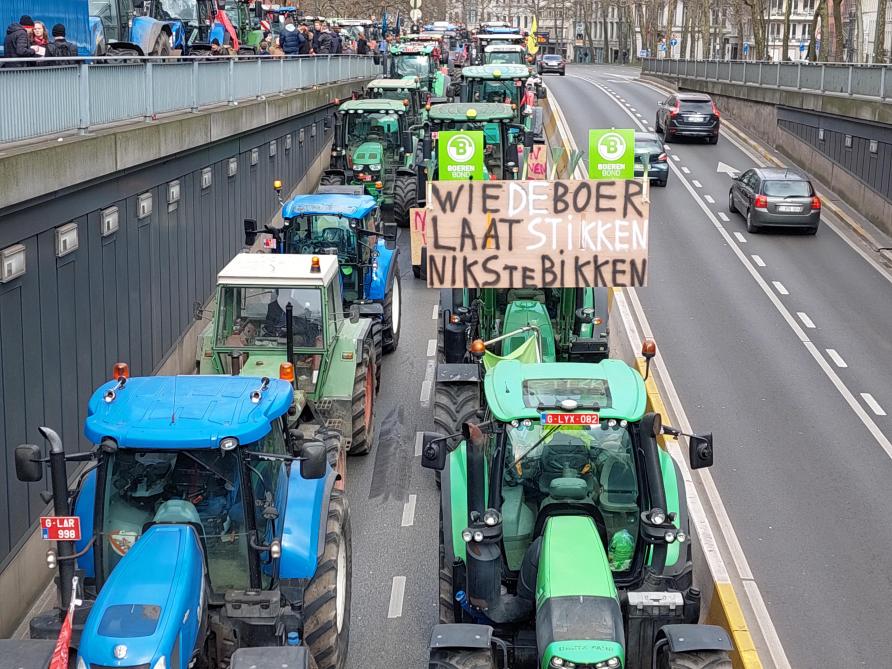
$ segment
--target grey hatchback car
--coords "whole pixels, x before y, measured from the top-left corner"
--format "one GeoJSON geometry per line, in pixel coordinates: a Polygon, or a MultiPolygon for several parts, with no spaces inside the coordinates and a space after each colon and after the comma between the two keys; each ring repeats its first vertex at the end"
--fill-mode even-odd
{"type": "Polygon", "coordinates": [[[821,213],[821,200],[816,194],[807,176],[796,170],[785,168],[754,168],[744,172],[733,180],[729,193],[728,207],[731,213],[738,212],[745,217],[747,232],[756,233],[763,227],[776,227],[799,228],[809,234],[816,234],[819,225],[821,213]]]}

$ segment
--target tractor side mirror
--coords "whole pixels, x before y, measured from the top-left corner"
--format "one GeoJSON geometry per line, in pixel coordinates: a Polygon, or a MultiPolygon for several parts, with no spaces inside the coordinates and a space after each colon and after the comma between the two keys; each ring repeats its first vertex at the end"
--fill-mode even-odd
{"type": "Polygon", "coordinates": [[[448,436],[435,432],[423,432],[422,437],[422,467],[439,471],[443,470],[445,466],[447,451],[445,447],[445,442],[448,436]]]}
{"type": "Polygon", "coordinates": [[[697,434],[689,436],[689,460],[691,469],[697,469],[711,467],[713,464],[714,455],[713,450],[713,433],[706,433],[704,434],[697,434]]]}
{"type": "Polygon", "coordinates": [[[398,230],[397,224],[393,222],[387,222],[383,224],[383,234],[385,241],[385,246],[388,250],[392,250],[396,248],[396,242],[398,230]]]}
{"type": "Polygon", "coordinates": [[[37,445],[29,444],[16,446],[14,454],[15,468],[17,479],[22,482],[31,483],[40,481],[43,476],[43,471],[42,454],[40,449],[37,445]]]}
{"type": "Polygon", "coordinates": [[[253,246],[256,241],[258,233],[257,222],[255,219],[244,219],[245,246],[249,247],[253,246]]]}
{"type": "Polygon", "coordinates": [[[305,442],[301,449],[300,471],[302,478],[309,480],[323,478],[326,472],[327,462],[325,447],[323,443],[319,442],[305,442]]]}
{"type": "Polygon", "coordinates": [[[349,320],[353,325],[359,322],[360,315],[359,308],[357,304],[351,304],[349,311],[349,320]]]}

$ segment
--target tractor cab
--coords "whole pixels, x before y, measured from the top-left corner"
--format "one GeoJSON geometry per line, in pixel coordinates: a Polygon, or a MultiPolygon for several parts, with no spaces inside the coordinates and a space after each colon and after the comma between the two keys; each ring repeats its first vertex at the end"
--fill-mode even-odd
{"type": "Polygon", "coordinates": [[[402,102],[406,109],[408,120],[412,123],[420,122],[424,108],[422,103],[421,86],[417,76],[408,76],[398,79],[375,79],[366,86],[366,97],[372,99],[384,99],[402,102]]]}
{"type": "Polygon", "coordinates": [[[389,77],[394,78],[401,78],[407,76],[418,76],[422,89],[435,98],[443,98],[448,95],[451,84],[450,78],[440,70],[441,50],[438,42],[423,42],[411,41],[392,45],[389,54],[389,77]]]}
{"type": "Polygon", "coordinates": [[[531,125],[527,121],[530,117],[536,95],[527,95],[527,81],[530,76],[529,68],[524,65],[483,65],[464,68],[462,72],[461,101],[470,103],[487,102],[498,102],[511,105],[515,122],[531,125]]]}
{"type": "MultiPolygon", "coordinates": [[[[673,428],[662,426],[659,414],[646,413],[647,395],[641,375],[620,360],[606,360],[599,363],[545,363],[524,355],[495,356],[483,342],[475,349],[488,367],[478,421],[464,423],[458,434],[423,433],[422,465],[440,471],[444,534],[440,550],[440,622],[432,636],[431,662],[449,657],[456,666],[467,666],[457,658],[474,657],[480,669],[506,666],[515,669],[576,666],[615,668],[708,666],[681,662],[677,647],[666,642],[670,635],[688,636],[694,660],[707,652],[717,667],[725,667],[730,643],[725,630],[699,624],[699,591],[693,588],[691,542],[681,469],[657,441],[659,434],[680,434],[673,428]],[[496,659],[510,657],[507,666],[496,659]]],[[[690,436],[692,469],[712,464],[712,434],[690,436]]]]}
{"type": "Polygon", "coordinates": [[[525,67],[529,67],[529,61],[526,48],[519,44],[493,44],[485,47],[484,52],[484,65],[521,65],[525,67]]]}
{"type": "Polygon", "coordinates": [[[485,29],[477,34],[475,38],[476,44],[476,62],[473,64],[480,65],[485,64],[485,55],[487,47],[495,45],[513,45],[524,46],[526,42],[526,38],[515,28],[494,26],[485,29]]]}

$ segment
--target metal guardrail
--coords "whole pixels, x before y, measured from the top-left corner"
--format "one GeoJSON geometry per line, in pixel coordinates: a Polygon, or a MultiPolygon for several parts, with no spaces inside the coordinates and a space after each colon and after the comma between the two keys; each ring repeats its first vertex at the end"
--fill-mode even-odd
{"type": "Polygon", "coordinates": [[[828,63],[801,63],[713,60],[663,59],[647,58],[642,60],[642,72],[647,73],[691,78],[706,81],[725,82],[778,88],[834,96],[856,96],[860,98],[884,102],[892,96],[892,65],[828,63]]]}
{"type": "Polygon", "coordinates": [[[0,144],[53,136],[76,131],[83,133],[106,124],[138,120],[150,120],[167,113],[196,111],[207,107],[260,99],[266,96],[281,95],[313,86],[378,75],[383,67],[370,56],[338,55],[296,57],[229,57],[169,59],[156,57],[128,58],[126,63],[104,62],[100,59],[75,59],[78,64],[67,64],[72,59],[40,59],[39,65],[32,60],[7,59],[0,61],[0,100],[7,101],[0,116],[0,144]]]}

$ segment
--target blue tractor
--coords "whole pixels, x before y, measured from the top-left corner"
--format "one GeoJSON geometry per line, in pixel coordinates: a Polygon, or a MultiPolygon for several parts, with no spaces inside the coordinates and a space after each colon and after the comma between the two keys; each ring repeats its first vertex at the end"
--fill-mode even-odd
{"type": "MultiPolygon", "coordinates": [[[[357,305],[360,316],[373,319],[373,336],[379,361],[382,353],[392,352],[397,348],[400,336],[401,316],[401,284],[398,263],[399,249],[395,246],[396,224],[382,222],[381,210],[375,197],[363,194],[362,186],[330,186],[320,186],[316,193],[296,196],[283,203],[282,216],[284,223],[282,227],[266,226],[263,231],[272,236],[272,249],[278,253],[327,254],[337,255],[344,303],[347,307],[357,305]]],[[[246,245],[252,245],[258,232],[256,220],[245,220],[246,245]]]]}
{"type": "MultiPolygon", "coordinates": [[[[83,605],[77,610],[71,647],[77,668],[138,667],[147,669],[311,667],[343,669],[347,652],[351,590],[351,541],[348,505],[322,435],[310,440],[287,428],[287,417],[294,405],[294,388],[286,380],[231,376],[133,377],[119,362],[113,380],[101,386],[90,398],[84,432],[94,447],[86,452],[66,453],[58,434],[47,428],[39,429],[51,446],[47,457],[37,445],[20,445],[15,451],[16,474],[21,481],[38,482],[49,463],[55,517],[80,528],[48,552],[48,564],[59,568],[61,611],[67,611],[75,572],[83,605]],[[69,490],[66,462],[86,462],[73,490],[69,490]]],[[[32,639],[55,639],[62,624],[59,609],[35,617],[30,624],[32,639]]]]}

